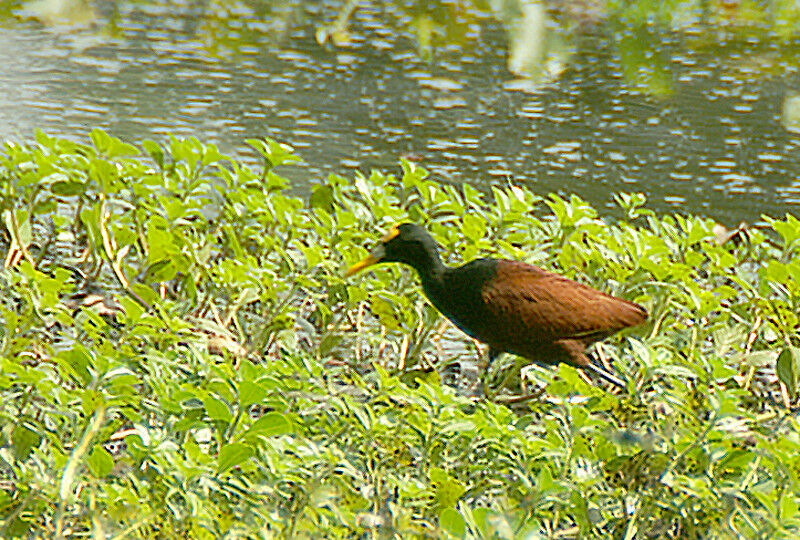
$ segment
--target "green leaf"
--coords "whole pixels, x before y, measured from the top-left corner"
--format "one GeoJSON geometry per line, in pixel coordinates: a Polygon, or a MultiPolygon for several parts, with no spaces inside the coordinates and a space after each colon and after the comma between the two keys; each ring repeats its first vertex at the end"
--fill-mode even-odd
{"type": "Polygon", "coordinates": [[[334,211],[334,190],[332,186],[328,185],[318,185],[313,188],[308,205],[312,208],[321,209],[331,215],[334,211]]]}
{"type": "Polygon", "coordinates": [[[792,518],[798,515],[798,510],[800,509],[800,505],[798,500],[796,496],[790,495],[784,495],[781,500],[781,510],[782,518],[785,520],[792,518]]]}
{"type": "Polygon", "coordinates": [[[217,472],[220,474],[226,472],[234,467],[238,466],[247,461],[254,455],[254,451],[252,447],[244,443],[235,442],[226,445],[221,448],[217,461],[217,472]]]}
{"type": "Polygon", "coordinates": [[[112,195],[117,195],[124,186],[120,179],[120,172],[115,163],[98,158],[91,160],[90,164],[89,173],[90,178],[99,186],[101,192],[112,195]]]}
{"type": "Polygon", "coordinates": [[[143,276],[143,281],[150,283],[160,283],[172,280],[177,274],[177,269],[172,259],[163,259],[156,261],[147,268],[145,276],[143,276]]]}
{"type": "Polygon", "coordinates": [[[239,399],[241,406],[245,407],[262,401],[266,399],[269,393],[263,386],[255,382],[242,381],[239,386],[239,399]]]}
{"type": "Polygon", "coordinates": [[[274,411],[267,413],[254,422],[247,432],[248,437],[252,435],[270,437],[292,433],[294,430],[291,422],[285,415],[274,411]]]}
{"type": "Polygon", "coordinates": [[[94,128],[91,132],[90,137],[95,147],[100,154],[105,154],[108,149],[111,145],[111,136],[101,129],[99,128],[94,128]]]}
{"type": "Polygon", "coordinates": [[[394,330],[402,330],[401,320],[398,315],[394,304],[382,296],[376,295],[372,297],[372,303],[371,307],[372,311],[380,320],[383,325],[394,330]]]}
{"type": "Polygon", "coordinates": [[[449,507],[445,507],[441,512],[439,518],[440,527],[449,534],[457,538],[463,538],[466,531],[466,521],[456,509],[449,507]]]}
{"type": "Polygon", "coordinates": [[[12,439],[14,451],[14,455],[18,460],[23,461],[27,459],[31,451],[41,443],[41,436],[36,432],[30,429],[23,424],[15,426],[12,436],[12,439]]]}
{"type": "Polygon", "coordinates": [[[202,163],[203,166],[206,166],[217,163],[228,158],[225,155],[219,152],[218,148],[215,144],[211,143],[205,146],[204,151],[202,163]]]}
{"type": "Polygon", "coordinates": [[[63,177],[62,179],[54,182],[51,187],[53,194],[66,197],[73,196],[85,193],[87,190],[87,186],[85,182],[78,178],[71,178],[63,177]]]}
{"type": "Polygon", "coordinates": [[[239,372],[242,382],[253,382],[265,374],[265,368],[259,364],[254,364],[251,360],[244,358],[241,362],[239,369],[239,372]]]}
{"type": "Polygon", "coordinates": [[[433,467],[429,473],[432,488],[434,489],[434,502],[436,506],[440,508],[453,507],[458,501],[462,495],[466,492],[466,488],[463,483],[452,477],[439,467],[433,467]]]}
{"type": "Polygon", "coordinates": [[[163,148],[157,142],[150,140],[142,140],[142,146],[148,154],[154,161],[160,169],[164,170],[165,160],[165,153],[163,148]]]}
{"type": "Polygon", "coordinates": [[[322,250],[319,246],[314,245],[310,246],[300,246],[300,249],[303,253],[306,259],[308,268],[311,269],[315,267],[325,260],[325,257],[322,250]]]}
{"type": "Polygon", "coordinates": [[[88,464],[89,468],[94,475],[99,478],[102,478],[110,474],[114,467],[114,460],[110,453],[100,445],[95,445],[88,458],[88,464]]]}
{"type": "Polygon", "coordinates": [[[149,262],[155,262],[160,261],[169,257],[170,253],[173,249],[173,234],[168,230],[169,226],[167,223],[161,220],[153,220],[148,223],[147,232],[147,238],[149,250],[149,262]]]}
{"type": "Polygon", "coordinates": [[[320,356],[326,356],[343,340],[344,336],[339,334],[335,334],[329,333],[324,336],[321,341],[319,347],[319,352],[320,356]]]}
{"type": "Polygon", "coordinates": [[[786,283],[789,279],[789,266],[776,260],[772,260],[767,263],[767,265],[761,269],[764,277],[770,281],[781,284],[786,283]]]}
{"type": "Polygon", "coordinates": [[[779,233],[783,239],[785,246],[789,247],[800,238],[800,220],[790,214],[787,214],[785,222],[777,220],[770,222],[775,231],[779,233]]]}
{"type": "Polygon", "coordinates": [[[466,214],[463,219],[463,224],[462,231],[467,238],[472,242],[476,242],[484,237],[487,232],[487,225],[486,220],[481,217],[471,214],[466,214]]]}
{"type": "Polygon", "coordinates": [[[92,380],[92,375],[88,369],[94,366],[94,358],[92,353],[88,348],[83,345],[78,343],[71,349],[61,352],[57,357],[61,365],[68,368],[71,373],[81,380],[84,386],[88,386],[92,380]]]}
{"type": "Polygon", "coordinates": [[[262,139],[248,139],[244,141],[258,151],[271,167],[275,167],[287,163],[302,161],[299,157],[295,155],[292,147],[286,144],[280,143],[268,138],[262,139]]]}
{"type": "Polygon", "coordinates": [[[540,470],[538,478],[537,487],[541,492],[547,492],[553,489],[555,485],[553,479],[552,473],[549,466],[544,465],[540,470]]]}
{"type": "Polygon", "coordinates": [[[776,371],[779,378],[793,394],[797,391],[800,378],[800,348],[789,346],[782,350],[777,359],[776,364],[776,371]]]}
{"type": "Polygon", "coordinates": [[[214,420],[220,420],[230,422],[233,417],[232,413],[228,405],[223,401],[212,396],[207,396],[203,401],[208,417],[214,420]]]}
{"type": "Polygon", "coordinates": [[[470,420],[455,420],[448,423],[441,427],[441,433],[446,434],[466,432],[475,432],[476,426],[474,422],[470,420]]]}

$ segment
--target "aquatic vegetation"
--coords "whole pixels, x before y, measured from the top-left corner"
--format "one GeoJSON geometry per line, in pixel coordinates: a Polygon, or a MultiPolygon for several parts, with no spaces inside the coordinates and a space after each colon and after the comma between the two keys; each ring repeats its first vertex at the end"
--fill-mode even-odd
{"type": "Polygon", "coordinates": [[[405,161],[398,175],[333,176],[302,196],[293,192],[279,167],[297,159],[289,147],[273,141],[248,141],[263,158],[262,169],[247,167],[194,139],[132,146],[95,129],[90,146],[39,134],[35,145],[6,144],[0,156],[0,322],[0,536],[220,537],[227,536],[341,537],[364,533],[401,537],[647,536],[721,534],[794,536],[798,531],[798,430],[800,223],[794,216],[765,218],[765,224],[718,236],[710,219],[654,215],[641,195],[623,193],[616,197],[626,219],[610,224],[579,198],[542,197],[514,184],[485,193],[429,181],[423,169],[405,161]],[[422,223],[435,235],[449,264],[488,254],[530,261],[643,304],[651,314],[650,324],[608,341],[601,354],[629,384],[627,393],[587,383],[574,368],[516,370],[511,360],[492,373],[493,399],[474,399],[457,384],[444,384],[443,376],[474,361],[477,351],[426,304],[410,271],[388,266],[346,280],[343,270],[367,254],[363,246],[394,224],[406,220],[422,223]]]}

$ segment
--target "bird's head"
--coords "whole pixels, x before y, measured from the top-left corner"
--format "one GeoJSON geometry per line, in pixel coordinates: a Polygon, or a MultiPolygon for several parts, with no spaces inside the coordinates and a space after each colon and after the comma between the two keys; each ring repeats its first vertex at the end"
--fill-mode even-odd
{"type": "Polygon", "coordinates": [[[349,268],[346,275],[350,276],[374,264],[389,262],[397,262],[407,264],[422,272],[431,268],[441,263],[438,256],[437,245],[433,239],[423,227],[410,223],[403,223],[393,227],[380,241],[367,257],[349,268]]]}

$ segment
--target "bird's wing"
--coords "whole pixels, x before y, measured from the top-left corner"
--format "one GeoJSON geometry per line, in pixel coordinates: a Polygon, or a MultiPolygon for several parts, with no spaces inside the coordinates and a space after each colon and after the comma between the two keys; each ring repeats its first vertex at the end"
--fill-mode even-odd
{"type": "Polygon", "coordinates": [[[495,335],[503,335],[508,339],[527,339],[537,341],[552,341],[564,339],[578,339],[588,344],[629,326],[634,326],[647,320],[647,312],[639,305],[609,295],[564,277],[521,262],[502,261],[498,266],[496,275],[483,286],[482,295],[495,335]]]}

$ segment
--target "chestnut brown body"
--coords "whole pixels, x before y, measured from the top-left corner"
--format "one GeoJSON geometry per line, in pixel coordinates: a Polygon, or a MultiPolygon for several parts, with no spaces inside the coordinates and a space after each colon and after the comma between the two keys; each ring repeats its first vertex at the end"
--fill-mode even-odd
{"type": "Polygon", "coordinates": [[[485,282],[482,287],[482,299],[487,313],[486,322],[478,339],[487,343],[493,350],[513,353],[538,362],[549,364],[564,362],[577,366],[587,367],[590,363],[584,352],[590,345],[628,327],[639,325],[647,320],[647,311],[640,305],[610,295],[564,277],[521,262],[501,260],[497,264],[497,272],[494,278],[485,282]]]}

